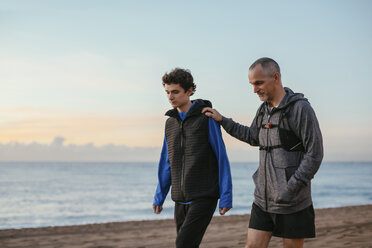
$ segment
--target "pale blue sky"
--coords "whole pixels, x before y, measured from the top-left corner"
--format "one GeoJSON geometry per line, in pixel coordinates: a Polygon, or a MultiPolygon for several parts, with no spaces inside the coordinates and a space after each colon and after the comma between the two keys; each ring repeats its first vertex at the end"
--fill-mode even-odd
{"type": "MultiPolygon", "coordinates": [[[[317,114],[324,136],[326,160],[372,160],[372,128],[372,111],[368,100],[372,91],[369,69],[372,68],[372,1],[267,1],[260,3],[249,1],[15,1],[0,2],[0,113],[0,144],[12,141],[50,143],[56,135],[66,138],[67,143],[80,145],[92,142],[97,145],[110,144],[132,146],[160,146],[163,134],[164,113],[169,107],[161,83],[161,75],[175,67],[190,68],[197,85],[196,98],[210,99],[223,114],[249,125],[260,103],[248,82],[247,75],[250,64],[259,57],[266,56],[273,58],[281,65],[283,84],[298,92],[303,92],[310,101],[317,114]]],[[[256,151],[224,134],[228,149],[234,157],[238,150],[247,151],[246,160],[256,160],[250,156],[256,151]]],[[[245,152],[240,152],[238,160],[244,160],[245,152]]]]}

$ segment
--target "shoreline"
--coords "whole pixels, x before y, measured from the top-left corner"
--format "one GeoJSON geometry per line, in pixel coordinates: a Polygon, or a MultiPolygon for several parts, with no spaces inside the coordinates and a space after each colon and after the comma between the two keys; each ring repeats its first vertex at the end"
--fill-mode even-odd
{"type": "MultiPolygon", "coordinates": [[[[30,231],[34,229],[62,229],[66,228],[70,229],[77,228],[82,228],[99,225],[124,225],[127,223],[128,225],[137,223],[138,222],[148,222],[169,221],[173,221],[173,219],[167,218],[163,219],[146,219],[138,220],[118,221],[106,222],[90,223],[82,224],[62,225],[50,226],[28,227],[12,228],[0,229],[0,238],[2,237],[1,234],[2,231],[23,231],[21,230],[27,231],[25,230],[30,231]]],[[[360,204],[358,205],[351,205],[338,207],[314,208],[315,211],[320,211],[334,209],[339,209],[357,207],[372,206],[372,204],[360,204]]],[[[233,214],[224,216],[220,216],[219,214],[214,216],[212,217],[214,218],[227,217],[246,216],[250,217],[250,214],[233,214]]]]}
{"type": "MultiPolygon", "coordinates": [[[[161,220],[150,220],[117,222],[64,226],[58,226],[12,229],[0,229],[0,247],[67,247],[65,248],[92,247],[118,248],[125,247],[155,247],[164,248],[174,247],[176,231],[173,219],[165,219],[161,220]]],[[[305,240],[305,247],[372,247],[372,204],[367,205],[349,206],[343,207],[315,209],[317,238],[305,240]]],[[[250,214],[242,215],[214,216],[205,234],[201,247],[244,247],[246,239],[248,223],[250,214]]],[[[273,237],[269,247],[282,247],[282,242],[280,238],[273,237]]]]}

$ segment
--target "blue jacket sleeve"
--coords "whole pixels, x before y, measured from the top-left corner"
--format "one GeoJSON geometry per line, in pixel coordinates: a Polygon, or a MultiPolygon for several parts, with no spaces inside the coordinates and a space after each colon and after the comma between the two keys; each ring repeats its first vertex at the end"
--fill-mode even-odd
{"type": "Polygon", "coordinates": [[[169,191],[171,184],[171,176],[170,165],[168,155],[168,151],[167,147],[166,136],[164,136],[164,140],[163,147],[161,153],[158,170],[158,183],[157,188],[155,193],[153,205],[160,206],[162,206],[169,191]]]}
{"type": "Polygon", "coordinates": [[[221,132],[219,124],[211,118],[209,118],[209,141],[214,152],[217,158],[219,167],[219,183],[220,197],[219,206],[220,208],[227,207],[232,208],[232,182],[231,175],[230,166],[226,151],[225,145],[223,141],[221,132]]]}

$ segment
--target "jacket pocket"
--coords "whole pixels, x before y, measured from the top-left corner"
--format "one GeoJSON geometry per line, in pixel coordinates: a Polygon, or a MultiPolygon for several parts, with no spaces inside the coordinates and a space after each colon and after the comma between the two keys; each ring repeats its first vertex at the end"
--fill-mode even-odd
{"type": "Polygon", "coordinates": [[[290,166],[285,168],[284,167],[286,180],[288,182],[289,180],[295,172],[297,170],[298,166],[290,166]]]}
{"type": "Polygon", "coordinates": [[[264,189],[263,187],[264,183],[262,181],[262,177],[260,177],[259,172],[259,167],[252,176],[254,184],[255,184],[255,188],[254,193],[255,197],[261,199],[259,200],[263,200],[264,198],[264,189]]]}
{"type": "Polygon", "coordinates": [[[283,167],[285,166],[281,167],[274,167],[275,175],[273,178],[275,178],[276,182],[273,182],[272,189],[274,189],[274,191],[273,198],[275,203],[280,204],[286,205],[286,204],[290,205],[296,202],[296,194],[288,189],[288,181],[298,168],[297,166],[289,166],[283,167]]]}
{"type": "Polygon", "coordinates": [[[275,201],[278,204],[291,204],[295,202],[296,195],[288,189],[287,188],[282,188],[284,189],[280,191],[279,190],[276,198],[275,201]]]}

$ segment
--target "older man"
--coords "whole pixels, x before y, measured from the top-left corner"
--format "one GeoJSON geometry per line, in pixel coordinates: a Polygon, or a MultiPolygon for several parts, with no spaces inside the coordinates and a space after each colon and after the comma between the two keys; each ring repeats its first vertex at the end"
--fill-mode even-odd
{"type": "Polygon", "coordinates": [[[283,247],[303,247],[304,239],[315,237],[314,212],[311,195],[311,180],[319,168],[323,157],[323,147],[322,136],[316,116],[313,109],[307,99],[301,93],[294,93],[291,89],[283,87],[279,65],[272,58],[260,58],[251,65],[248,77],[254,91],[262,102],[250,127],[241,125],[223,116],[213,108],[204,108],[203,113],[221,123],[224,129],[232,136],[253,146],[259,146],[260,151],[259,166],[253,177],[255,185],[254,200],[251,213],[246,247],[268,247],[271,237],[275,236],[283,238],[283,247]]]}

